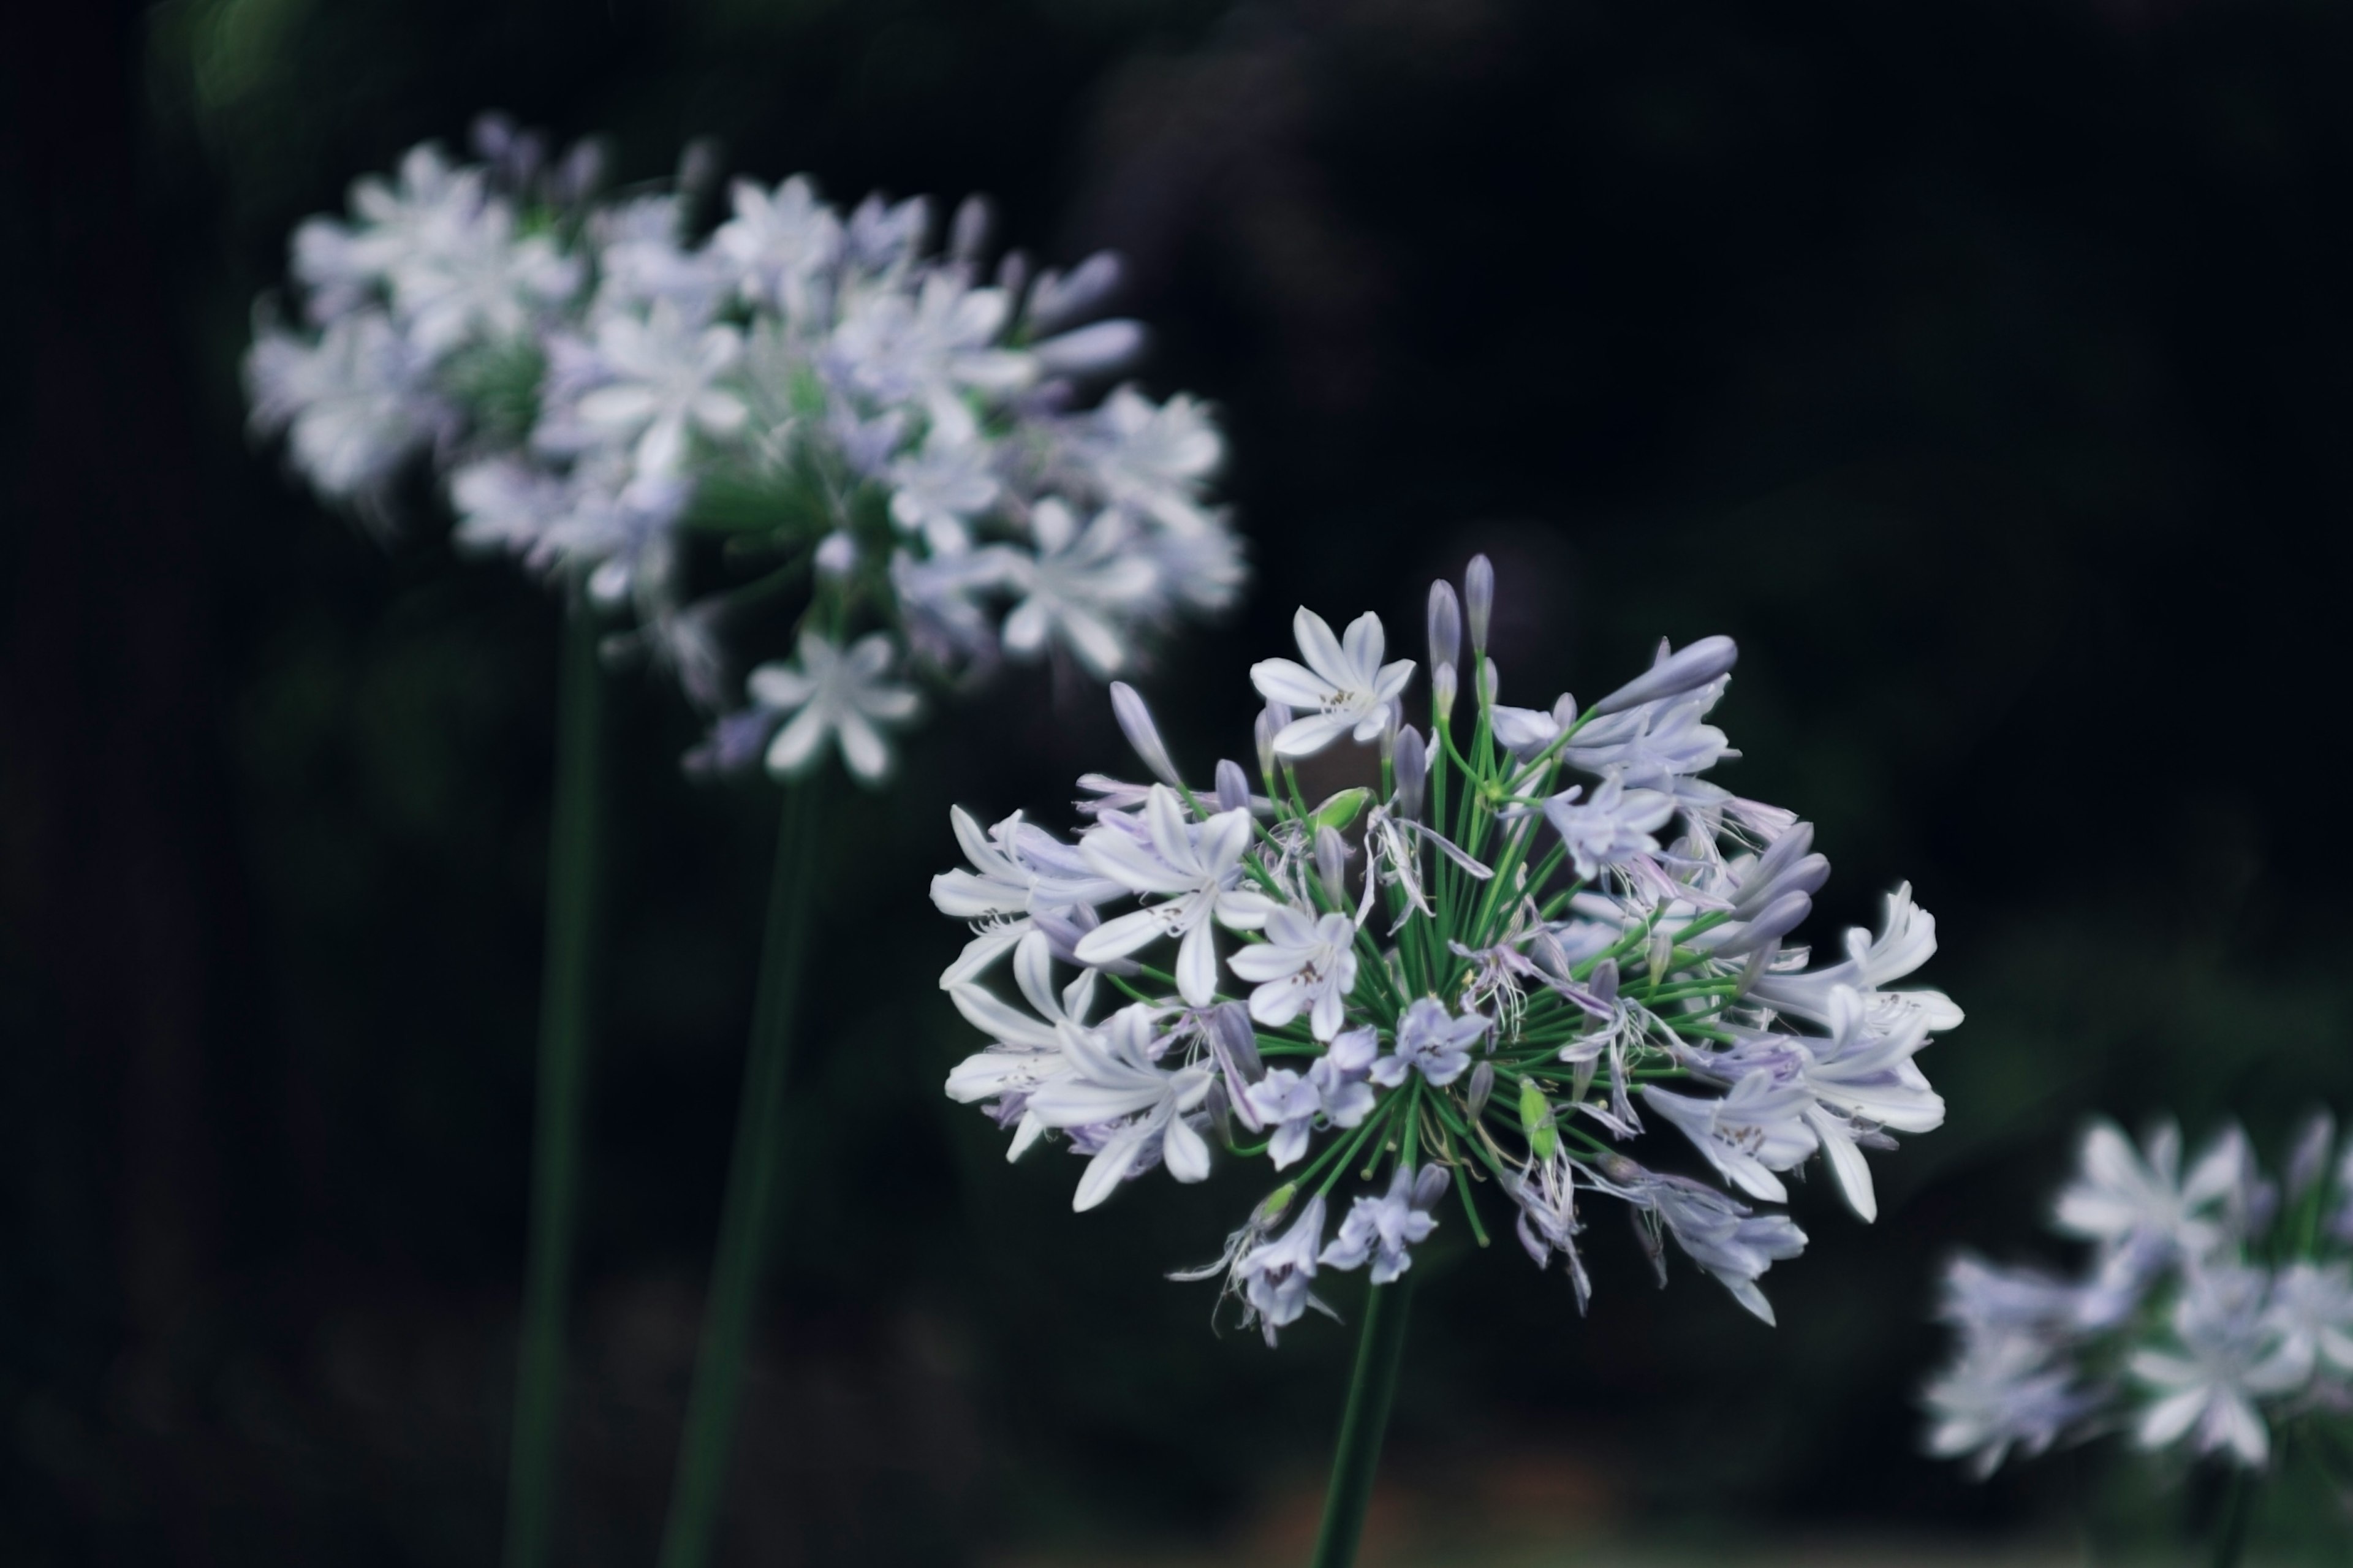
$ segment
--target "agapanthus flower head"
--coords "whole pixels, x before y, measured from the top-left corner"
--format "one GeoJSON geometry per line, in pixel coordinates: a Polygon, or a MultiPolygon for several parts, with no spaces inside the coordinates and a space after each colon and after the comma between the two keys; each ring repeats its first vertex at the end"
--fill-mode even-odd
{"type": "Polygon", "coordinates": [[[1936,1126],[1943,1110],[1914,1058],[1959,1012],[1937,993],[1886,990],[1934,951],[1934,926],[1900,890],[1881,932],[1853,931],[1826,974],[1786,944],[1828,871],[1806,826],[1695,776],[1726,752],[1686,740],[1725,689],[1733,650],[1720,638],[1668,656],[1605,706],[1507,710],[1483,648],[1495,584],[1482,559],[1461,593],[1434,591],[1428,631],[1432,654],[1451,674],[1468,617],[1472,710],[1422,731],[1402,727],[1416,661],[1390,659],[1381,621],[1365,614],[1340,632],[1306,607],[1293,620],[1298,656],[1258,662],[1257,778],[1231,760],[1195,771],[1172,754],[1139,694],[1115,685],[1113,711],[1152,782],[1085,776],[1087,826],[1067,842],[1017,816],[987,835],[962,811],[954,819],[972,868],[939,878],[934,898],[975,936],[941,984],[990,1042],[950,1075],[952,1097],[987,1103],[1023,1149],[1059,1134],[1089,1161],[1074,1205],[1091,1210],[1157,1166],[1187,1183],[1206,1177],[1211,1159],[1265,1159],[1281,1181],[1209,1268],[1270,1340],[1315,1303],[1317,1274],[1366,1268],[1377,1284],[1398,1278],[1436,1230],[1458,1223],[1487,1239],[1480,1205],[1502,1198],[1538,1266],[1561,1258],[1581,1308],[1591,1284],[1578,1250],[1586,1207],[1607,1201],[1630,1207],[1663,1274],[1669,1244],[1769,1322],[1760,1277],[1803,1248],[1805,1234],[1783,1213],[1784,1174],[1820,1153],[1858,1213],[1876,1212],[1864,1151],[1936,1126]],[[1339,746],[1365,782],[1318,802],[1303,795],[1294,761],[1339,746]],[[990,977],[1009,952],[1019,1001],[998,994],[990,977]],[[1663,1167],[1707,1169],[1742,1195],[1663,1167]]]}
{"type": "Polygon", "coordinates": [[[1938,1315],[1957,1335],[1954,1361],[1926,1387],[1929,1453],[1966,1460],[1983,1478],[2014,1450],[2031,1457],[2060,1440],[2127,1430],[2137,1447],[2262,1471],[2270,1462],[2283,1429],[2353,1405],[2353,1240],[2332,1231],[2328,1219],[2343,1206],[2353,1162],[2335,1162],[2336,1121],[2324,1114],[2311,1119],[2292,1156],[2287,1204],[2260,1173],[2245,1133],[2226,1123],[2186,1166],[2179,1125],[2159,1121],[2138,1146],[2111,1122],[2096,1121],[2084,1133],[2075,1173],[2053,1205],[2053,1229],[2087,1246],[2081,1270],[2070,1277],[1957,1257],[1947,1268],[1938,1315]]]}
{"type": "Polygon", "coordinates": [[[1000,659],[1060,661],[1100,679],[1137,668],[1162,630],[1230,604],[1245,574],[1240,543],[1212,492],[1225,447],[1210,409],[1182,393],[1162,402],[1122,381],[1145,341],[1138,322],[1098,319],[1119,279],[1111,256],[1031,278],[1018,257],[985,271],[986,204],[966,203],[936,249],[931,203],[871,198],[845,214],[807,178],[733,184],[715,227],[692,226],[717,176],[707,148],[684,160],[677,180],[602,198],[581,153],[549,162],[543,145],[503,121],[485,120],[474,138],[485,162],[459,163],[430,144],[406,154],[396,177],[358,182],[347,217],[314,217],[296,232],[292,269],[303,325],[261,320],[248,366],[256,430],[287,435],[290,459],[322,494],[381,514],[401,472],[427,457],[458,516],[460,543],[508,554],[638,620],[631,643],[692,679],[687,694],[717,716],[702,761],[723,766],[750,754],[743,737],[793,714],[767,755],[777,772],[793,773],[826,749],[803,742],[820,727],[862,781],[883,777],[902,704],[841,706],[790,695],[818,678],[806,634],[901,676],[953,674],[1000,659]],[[736,695],[754,664],[768,672],[757,691],[736,695]]]}

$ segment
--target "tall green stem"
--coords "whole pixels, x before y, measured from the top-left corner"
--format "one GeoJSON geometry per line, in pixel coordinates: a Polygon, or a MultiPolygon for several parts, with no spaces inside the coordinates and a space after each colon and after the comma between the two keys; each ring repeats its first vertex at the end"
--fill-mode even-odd
{"type": "Polygon", "coordinates": [[[1351,1568],[1357,1552],[1401,1361],[1413,1275],[1409,1271],[1387,1286],[1368,1287],[1356,1361],[1340,1430],[1325,1505],[1312,1568],[1351,1568]]]}
{"type": "Polygon", "coordinates": [[[678,1468],[659,1557],[660,1568],[702,1568],[710,1557],[727,1478],[734,1427],[741,1402],[743,1363],[774,1223],[777,1172],[785,1147],[786,1085],[800,975],[807,949],[812,853],[819,825],[821,770],[786,791],[779,830],[752,1030],[714,1268],[678,1468]]]}
{"type": "Polygon", "coordinates": [[[504,1561],[508,1568],[542,1568],[549,1556],[560,1456],[568,1297],[575,1247],[598,900],[604,678],[598,666],[595,616],[576,599],[567,616],[560,658],[556,755],[525,1286],[511,1455],[504,1561]]]}

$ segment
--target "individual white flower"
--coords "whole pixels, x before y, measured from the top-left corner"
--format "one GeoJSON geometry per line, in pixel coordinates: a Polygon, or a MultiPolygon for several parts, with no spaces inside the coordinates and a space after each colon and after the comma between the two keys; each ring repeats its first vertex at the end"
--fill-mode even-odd
{"type": "Polygon", "coordinates": [[[552,238],[542,234],[516,237],[514,212],[505,202],[487,199],[461,223],[451,223],[430,242],[415,247],[387,268],[393,303],[415,345],[429,357],[438,357],[470,342],[511,340],[521,336],[579,289],[584,270],[578,258],[563,254],[552,238]]]}
{"type": "Polygon", "coordinates": [[[349,200],[356,223],[318,217],[305,221],[294,235],[292,271],[310,289],[312,319],[324,324],[357,307],[374,290],[420,256],[444,249],[469,226],[485,197],[481,171],[453,168],[438,147],[426,142],[405,153],[394,181],[366,175],[353,184],[349,200]]]}
{"type": "Polygon", "coordinates": [[[1202,488],[1217,470],[1223,459],[1224,441],[1198,402],[1181,394],[1156,406],[1131,384],[1115,388],[1094,411],[1073,418],[1067,426],[1070,453],[1099,498],[1134,510],[1183,535],[1208,532],[1214,527],[1198,501],[1202,488]]]}
{"type": "Polygon", "coordinates": [[[846,385],[883,403],[936,405],[967,387],[1006,392],[1026,384],[1035,373],[1029,356],[996,346],[1009,314],[1009,303],[1002,289],[970,288],[954,273],[940,271],[926,275],[913,293],[891,287],[863,291],[849,303],[826,350],[826,363],[846,385]]]}
{"type": "Polygon", "coordinates": [[[636,470],[644,477],[675,472],[684,457],[691,430],[723,438],[741,431],[748,413],[740,398],[716,384],[740,359],[743,340],[733,329],[721,324],[697,329],[670,300],[657,300],[643,319],[620,312],[599,321],[595,344],[608,380],[579,399],[576,413],[581,426],[605,439],[631,447],[636,470]]]}
{"type": "Polygon", "coordinates": [[[1029,525],[1038,548],[1034,555],[1008,554],[1006,574],[1018,599],[1001,631],[1006,651],[1018,658],[1036,658],[1052,642],[1063,644],[1092,675],[1105,679],[1127,662],[1127,648],[1120,628],[1124,611],[1151,599],[1157,578],[1150,559],[1135,551],[1130,524],[1115,511],[1103,511],[1082,529],[1062,502],[1049,497],[1033,508],[1029,525]]]}
{"type": "MultiPolygon", "coordinates": [[[[1426,1240],[1437,1224],[1417,1187],[1416,1173],[1402,1163],[1395,1168],[1389,1186],[1382,1195],[1356,1197],[1333,1242],[1322,1251],[1319,1261],[1324,1267],[1349,1271],[1370,1262],[1370,1282],[1377,1286],[1390,1283],[1412,1266],[1409,1247],[1426,1240]]],[[[1445,1190],[1443,1184],[1429,1189],[1431,1196],[1445,1190]]]]}
{"type": "Polygon", "coordinates": [[[2255,1402],[2298,1387],[2309,1378],[2312,1362],[2287,1344],[2263,1314],[2264,1279],[2256,1270],[2226,1268],[2195,1270],[2173,1313],[2172,1325],[2182,1347],[2179,1352],[2143,1348],[2129,1358],[2129,1371],[2153,1398],[2136,1426],[2136,1440],[2145,1448],[2158,1448],[2186,1438],[2200,1455],[2228,1454],[2247,1468],[2261,1468],[2270,1455],[2270,1430],[2255,1402]]]}
{"type": "Polygon", "coordinates": [[[1776,1321],[1769,1303],[1756,1282],[1775,1262],[1797,1257],[1808,1239],[1795,1223],[1783,1215],[1752,1216],[1747,1207],[1694,1182],[1643,1172],[1621,1194],[1659,1223],[1695,1263],[1715,1277],[1748,1311],[1769,1325],[1776,1321]]]}
{"type": "Polygon", "coordinates": [[[1309,1012],[1314,1037],[1329,1042],[1340,1032],[1345,998],[1356,983],[1356,924],[1344,913],[1327,913],[1318,918],[1286,904],[1272,910],[1266,919],[1263,942],[1247,946],[1228,959],[1228,967],[1240,978],[1255,984],[1249,1006],[1253,1019],[1274,1028],[1289,1024],[1303,1011],[1309,1012]]]}
{"type": "Polygon", "coordinates": [[[733,181],[729,191],[733,216],[712,233],[710,247],[725,267],[731,283],[746,301],[782,310],[790,320],[803,317],[812,310],[810,292],[812,281],[837,259],[843,241],[842,226],[837,214],[818,197],[814,184],[804,175],[784,180],[772,193],[747,180],[733,181]]]}
{"type": "Polygon", "coordinates": [[[1311,1287],[1316,1272],[1325,1215],[1324,1200],[1319,1194],[1308,1200],[1288,1230],[1277,1240],[1262,1242],[1243,1254],[1235,1265],[1235,1276],[1241,1281],[1248,1307],[1261,1325],[1268,1345],[1276,1343],[1276,1331],[1297,1321],[1314,1301],[1311,1287]]]}
{"type": "Polygon", "coordinates": [[[1021,1013],[976,984],[962,984],[947,987],[952,1000],[967,1020],[990,1036],[997,1044],[962,1062],[948,1077],[946,1093],[962,1103],[996,1100],[1003,1111],[1018,1115],[1017,1130],[1007,1157],[1016,1161],[1049,1125],[1028,1107],[1029,1097],[1043,1083],[1068,1076],[1072,1068],[1060,1033],[1063,1026],[1084,1029],[1095,983],[1095,971],[1086,970],[1060,993],[1052,985],[1050,942],[1035,928],[1024,934],[1016,948],[1013,968],[1018,986],[1038,1016],[1021,1013]]]}
{"type": "Polygon", "coordinates": [[[754,670],[747,684],[749,694],[760,706],[792,716],[778,732],[766,755],[767,767],[780,777],[797,776],[815,764],[828,738],[834,739],[850,773],[871,784],[887,776],[892,757],[879,727],[904,723],[915,716],[920,703],[913,690],[887,681],[896,653],[887,634],[871,633],[844,650],[818,633],[805,630],[798,640],[797,665],[771,662],[754,670]]]}
{"type": "Polygon", "coordinates": [[[1343,642],[1319,616],[1302,605],[1293,618],[1294,637],[1305,665],[1283,658],[1262,660],[1251,668],[1252,684],[1266,698],[1310,712],[1291,721],[1274,737],[1274,750],[1284,758],[1312,755],[1345,733],[1362,744],[1377,739],[1389,721],[1389,705],[1403,690],[1415,667],[1412,659],[1382,664],[1386,638],[1379,617],[1367,612],[1350,624],[1343,642]]]}
{"type": "Polygon", "coordinates": [[[2033,1334],[2011,1331],[1966,1336],[1957,1360],[1932,1380],[1924,1392],[1924,1402],[1933,1420],[1925,1446],[1932,1457],[1968,1459],[1971,1475],[1981,1480],[1991,1475],[2014,1447],[2030,1458],[2046,1451],[2060,1435],[2093,1407],[2094,1398],[2075,1387],[2072,1369],[2052,1362],[2049,1344],[2033,1334]]]}
{"type": "Polygon", "coordinates": [[[427,363],[381,312],[368,309],[331,322],[314,345],[280,331],[266,331],[258,337],[246,363],[254,429],[267,434],[286,430],[294,464],[322,494],[342,499],[361,496],[380,489],[403,462],[451,428],[454,417],[430,384],[427,363]]]}
{"type": "Polygon", "coordinates": [[[2281,1336],[2283,1353],[2309,1364],[2321,1362],[2341,1373],[2353,1372],[2353,1265],[2341,1260],[2326,1265],[2301,1259],[2284,1267],[2274,1279],[2267,1312],[2268,1324],[2281,1336]]]}
{"type": "Polygon", "coordinates": [[[1037,927],[1039,917],[1074,921],[1082,910],[1091,921],[1094,906],[1124,895],[1124,886],[1095,873],[1077,847],[1064,845],[1016,813],[986,831],[961,806],[950,809],[953,829],[973,868],[935,875],[931,889],[934,905],[950,917],[976,922],[975,937],[958,962],[941,977],[944,990],[970,982],[1037,927]]]}
{"type": "Polygon", "coordinates": [[[683,241],[684,204],[675,192],[648,195],[596,210],[590,225],[600,276],[593,313],[600,316],[638,313],[659,303],[693,323],[709,321],[728,287],[712,251],[691,247],[683,241]]]}
{"type": "Polygon", "coordinates": [[[1452,1082],[1469,1067],[1469,1049],[1493,1027],[1492,1021],[1473,1011],[1457,1018],[1441,1001],[1424,996],[1411,1003],[1398,1020],[1394,1053],[1373,1063],[1372,1079],[1392,1089],[1402,1084],[1409,1071],[1418,1071],[1430,1085],[1442,1087],[1452,1082]]]}
{"type": "Polygon", "coordinates": [[[1836,985],[1830,995],[1829,1036],[1797,1037],[1801,1081],[1818,1102],[1804,1112],[1853,1212],[1867,1222],[1876,1218],[1876,1201],[1872,1176],[1857,1142],[1863,1129],[1875,1135],[1884,1129],[1917,1134],[1942,1125],[1946,1107],[1913,1058],[1928,1042],[1926,1017],[1915,1009],[1875,1022],[1857,991],[1836,985]]]}
{"type": "Polygon", "coordinates": [[[1842,985],[1858,993],[1873,1016],[1885,1024],[1901,1012],[1917,1012],[1928,1030],[1949,1030],[1963,1023],[1962,1012],[1941,992],[1926,988],[1889,993],[1880,988],[1914,972],[1936,952],[1935,918],[1914,903],[1909,882],[1886,896],[1882,931],[1875,937],[1859,927],[1845,932],[1846,961],[1821,969],[1794,973],[1766,973],[1749,985],[1750,995],[1783,1013],[1820,1026],[1831,1019],[1831,993],[1842,985]]]}
{"type": "Polygon", "coordinates": [[[2080,1151],[2076,1178],[2060,1194],[2054,1215],[2061,1232],[2100,1243],[2107,1256],[2133,1273],[2140,1273],[2176,1258],[2200,1258],[2212,1253],[2228,1237],[2224,1210],[2239,1184],[2246,1157],[2242,1134],[2226,1127],[2185,1176],[2180,1172],[2181,1141],[2178,1126],[2165,1121],[2150,1131],[2145,1160],[2114,1124],[2099,1121],[2087,1130],[2080,1151]]]}
{"type": "Polygon", "coordinates": [[[1073,1208],[1081,1212],[1101,1205],[1124,1180],[1155,1162],[1163,1163],[1180,1183],[1206,1180],[1210,1166],[1207,1143],[1185,1119],[1206,1100],[1214,1074],[1199,1065],[1165,1070],[1155,1062],[1150,1047],[1152,1010],[1140,1005],[1122,1010],[1103,1030],[1082,1029],[1065,1022],[1057,1026],[1071,1071],[1039,1086],[1029,1096],[1028,1110],[1049,1128],[1104,1127],[1105,1134],[1074,1194],[1073,1208]]]}
{"type": "Polygon", "coordinates": [[[997,503],[1001,493],[989,446],[978,434],[968,414],[959,416],[934,421],[921,448],[892,460],[889,472],[892,519],[902,531],[922,535],[934,555],[957,554],[970,548],[970,521],[997,503]]]}
{"type": "Polygon", "coordinates": [[[1235,930],[1254,930],[1264,923],[1274,906],[1263,895],[1238,889],[1242,852],[1249,847],[1252,828],[1248,809],[1220,813],[1194,827],[1174,791],[1155,783],[1146,798],[1144,838],[1110,825],[1087,833],[1082,846],[1096,871],[1134,892],[1163,895],[1166,900],[1107,921],[1082,938],[1076,948],[1080,962],[1091,964],[1125,957],[1163,936],[1181,939],[1176,973],[1181,994],[1190,1005],[1206,1008],[1216,997],[1217,958],[1210,932],[1212,919],[1235,930]]]}
{"type": "Polygon", "coordinates": [[[1637,856],[1656,855],[1660,847],[1653,834],[1675,814],[1673,798],[1653,791],[1627,791],[1621,779],[1613,774],[1606,779],[1581,803],[1582,786],[1574,786],[1546,800],[1544,809],[1546,819],[1559,835],[1579,879],[1592,882],[1604,868],[1620,868],[1637,856]]]}
{"type": "Polygon", "coordinates": [[[1272,1068],[1245,1090],[1245,1102],[1262,1125],[1272,1128],[1268,1156],[1279,1171],[1303,1158],[1311,1132],[1320,1127],[1352,1128],[1360,1124],[1376,1105],[1376,1095],[1366,1080],[1377,1048],[1377,1037],[1370,1028],[1361,1028],[1341,1035],[1303,1076],[1290,1068],[1272,1068]]]}
{"type": "Polygon", "coordinates": [[[1741,1078],[1722,1098],[1693,1099],[1647,1084],[1642,1090],[1644,1103],[1676,1126],[1725,1177],[1753,1195],[1771,1202],[1787,1202],[1787,1188],[1773,1172],[1794,1168],[1815,1152],[1820,1140],[1804,1115],[1814,1104],[1814,1097],[1802,1082],[1757,1070],[1741,1078]]]}

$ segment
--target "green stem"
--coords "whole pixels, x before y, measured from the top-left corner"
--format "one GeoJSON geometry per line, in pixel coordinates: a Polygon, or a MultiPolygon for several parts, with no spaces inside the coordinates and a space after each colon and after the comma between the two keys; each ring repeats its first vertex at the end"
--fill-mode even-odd
{"type": "Polygon", "coordinates": [[[2233,1468],[2228,1480],[2222,1515],[2218,1525],[2212,1559],[2213,1568],[2236,1568],[2242,1556],[2252,1521],[2254,1487],[2245,1472],[2233,1468]]]}
{"type": "Polygon", "coordinates": [[[1368,1287],[1357,1356],[1340,1430],[1324,1516],[1311,1568],[1352,1568],[1361,1537],[1382,1441],[1400,1368],[1413,1275],[1409,1270],[1388,1285],[1368,1287]]]}
{"type": "Polygon", "coordinates": [[[508,1568],[540,1568],[549,1558],[560,1458],[567,1307],[576,1236],[598,897],[604,690],[594,615],[577,599],[569,608],[560,657],[554,793],[553,805],[527,1254],[510,1467],[504,1562],[508,1568]]]}
{"type": "Polygon", "coordinates": [[[780,825],[750,1044],[712,1279],[671,1501],[659,1560],[662,1568],[702,1568],[711,1558],[743,1389],[743,1366],[774,1220],[786,1131],[786,1084],[800,976],[807,944],[811,862],[819,827],[821,770],[787,790],[780,825]]]}

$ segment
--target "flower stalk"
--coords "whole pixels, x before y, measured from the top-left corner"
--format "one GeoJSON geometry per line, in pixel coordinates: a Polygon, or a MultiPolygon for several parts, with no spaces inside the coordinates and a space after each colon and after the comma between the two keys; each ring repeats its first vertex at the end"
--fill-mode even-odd
{"type": "Polygon", "coordinates": [[[1367,1289],[1356,1359],[1340,1429],[1312,1568],[1350,1568],[1355,1562],[1372,1491],[1380,1450],[1400,1369],[1414,1275],[1409,1270],[1390,1283],[1367,1289]]]}
{"type": "Polygon", "coordinates": [[[511,1456],[504,1560],[508,1568],[539,1568],[549,1557],[560,1458],[568,1300],[575,1250],[592,1016],[591,1001],[600,889],[604,679],[598,665],[596,616],[577,593],[567,613],[560,656],[555,771],[527,1262],[511,1456]]]}
{"type": "Polygon", "coordinates": [[[702,1568],[711,1558],[741,1403],[745,1352],[773,1231],[786,1131],[786,1089],[800,983],[808,941],[808,903],[825,773],[818,770],[785,792],[750,1041],[714,1266],[678,1468],[659,1555],[660,1568],[702,1568]]]}

